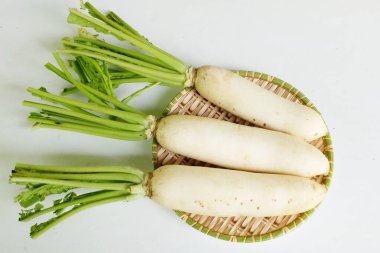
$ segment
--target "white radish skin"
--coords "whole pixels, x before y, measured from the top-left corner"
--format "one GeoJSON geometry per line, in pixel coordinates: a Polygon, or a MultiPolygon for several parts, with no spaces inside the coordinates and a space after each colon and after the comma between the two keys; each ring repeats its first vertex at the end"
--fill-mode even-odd
{"type": "Polygon", "coordinates": [[[154,201],[163,206],[168,208],[202,215],[215,216],[253,216],[257,217],[287,215],[300,213],[311,209],[318,205],[324,198],[326,193],[326,187],[306,178],[286,175],[265,174],[214,168],[178,165],[167,165],[161,167],[154,171],[150,181],[150,186],[147,195],[154,201]]]}
{"type": "Polygon", "coordinates": [[[307,141],[311,141],[327,134],[327,128],[320,114],[314,110],[306,106],[292,102],[281,97],[228,70],[222,68],[210,66],[204,66],[197,69],[195,84],[196,90],[204,97],[216,105],[248,121],[268,129],[276,130],[294,135],[302,138],[307,141]]]}
{"type": "Polygon", "coordinates": [[[259,172],[295,175],[306,177],[311,177],[315,175],[327,174],[329,169],[329,164],[328,160],[319,149],[305,142],[301,139],[288,134],[260,128],[241,125],[215,119],[203,117],[187,115],[171,115],[160,120],[157,127],[156,134],[156,138],[159,144],[170,151],[192,158],[227,168],[259,172]]]}

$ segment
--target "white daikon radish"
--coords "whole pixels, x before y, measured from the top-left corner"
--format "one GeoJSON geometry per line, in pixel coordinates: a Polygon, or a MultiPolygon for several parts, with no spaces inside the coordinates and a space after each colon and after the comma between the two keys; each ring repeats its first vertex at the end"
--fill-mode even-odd
{"type": "Polygon", "coordinates": [[[308,107],[285,99],[271,92],[232,72],[222,68],[210,66],[205,66],[197,69],[195,87],[198,92],[207,99],[218,106],[250,122],[269,129],[285,132],[302,138],[308,141],[311,141],[327,134],[327,128],[320,114],[314,110],[308,107]]]}
{"type": "Polygon", "coordinates": [[[257,217],[270,216],[290,215],[304,212],[315,207],[324,199],[326,192],[325,187],[310,179],[301,177],[285,175],[256,173],[216,168],[188,166],[182,165],[165,165],[152,172],[145,173],[140,170],[126,166],[95,166],[77,167],[47,166],[24,164],[16,164],[10,179],[10,183],[34,185],[29,187],[15,198],[24,208],[29,207],[36,203],[35,208],[20,211],[20,221],[28,221],[51,212],[57,214],[54,218],[38,224],[31,227],[31,237],[35,238],[74,214],[95,206],[120,201],[128,201],[145,196],[150,198],[162,206],[167,208],[209,216],[253,216],[257,217]],[[65,197],[56,201],[49,207],[43,207],[39,202],[43,202],[47,195],[67,192],[65,197]],[[81,189],[87,189],[86,193],[78,195],[81,189]]]}
{"type": "Polygon", "coordinates": [[[265,174],[214,168],[178,165],[169,165],[161,167],[154,171],[150,180],[151,188],[149,195],[150,198],[161,205],[169,208],[203,215],[214,216],[253,216],[257,217],[285,215],[300,213],[311,209],[320,203],[323,199],[326,193],[325,187],[307,178],[285,175],[265,174]]]}
{"type": "Polygon", "coordinates": [[[259,172],[289,174],[307,177],[311,177],[315,175],[327,174],[329,167],[329,163],[327,159],[320,150],[297,137],[292,136],[288,134],[260,128],[241,125],[219,120],[204,117],[185,115],[172,115],[161,119],[158,124],[156,134],[157,142],[170,151],[205,162],[228,168],[259,172]]]}

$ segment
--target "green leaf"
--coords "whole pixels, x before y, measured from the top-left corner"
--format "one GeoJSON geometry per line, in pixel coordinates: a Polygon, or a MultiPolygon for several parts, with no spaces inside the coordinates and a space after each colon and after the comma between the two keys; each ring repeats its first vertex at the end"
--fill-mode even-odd
{"type": "Polygon", "coordinates": [[[19,219],[20,221],[31,215],[32,215],[37,212],[41,210],[44,206],[42,204],[38,203],[33,207],[35,208],[21,210],[21,213],[19,213],[19,219]]]}
{"type": "Polygon", "coordinates": [[[114,93],[112,83],[108,69],[107,64],[104,63],[100,66],[99,62],[91,58],[83,56],[76,57],[76,64],[80,69],[86,76],[89,81],[85,84],[99,91],[112,97],[116,97],[114,93]]]}
{"type": "Polygon", "coordinates": [[[38,233],[38,232],[42,230],[57,219],[58,218],[60,217],[58,216],[56,217],[54,217],[50,219],[45,222],[40,223],[38,224],[34,224],[31,228],[30,232],[30,236],[33,237],[33,235],[38,233]]]}
{"type": "Polygon", "coordinates": [[[97,37],[100,35],[96,34],[93,34],[86,30],[87,29],[82,28],[78,28],[78,33],[79,37],[95,40],[97,40],[97,37]]]}
{"type": "Polygon", "coordinates": [[[87,20],[79,16],[74,13],[70,13],[67,19],[67,22],[71,24],[74,24],[85,27],[92,28],[99,32],[107,34],[109,33],[109,31],[99,26],[94,23],[87,20]]]}
{"type": "Polygon", "coordinates": [[[79,78],[81,83],[85,84],[88,83],[88,80],[85,74],[78,61],[79,56],[78,58],[77,56],[75,61],[70,61],[70,66],[77,74],[79,78]]]}
{"type": "Polygon", "coordinates": [[[89,17],[79,12],[78,10],[74,9],[70,9],[70,14],[68,15],[67,22],[70,24],[75,24],[79,26],[96,29],[95,30],[98,32],[105,34],[111,34],[113,35],[120,40],[126,40],[112,33],[108,30],[103,27],[108,27],[102,23],[99,22],[102,22],[92,17],[89,17]]]}
{"type": "Polygon", "coordinates": [[[45,197],[54,194],[58,194],[66,192],[69,190],[73,189],[73,187],[64,186],[58,185],[43,185],[37,188],[29,189],[26,191],[22,192],[18,195],[16,196],[14,200],[20,204],[21,206],[25,208],[30,206],[37,202],[39,202],[45,200],[45,197]]]}

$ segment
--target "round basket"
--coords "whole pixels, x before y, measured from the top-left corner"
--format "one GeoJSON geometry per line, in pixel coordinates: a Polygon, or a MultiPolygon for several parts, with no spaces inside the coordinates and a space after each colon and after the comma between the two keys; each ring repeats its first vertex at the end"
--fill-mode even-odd
{"type": "MultiPolygon", "coordinates": [[[[178,216],[192,227],[202,232],[220,239],[236,242],[257,242],[272,239],[289,232],[303,222],[317,209],[315,208],[306,212],[293,215],[269,217],[217,217],[205,216],[179,211],[175,211],[178,216]]],[[[209,102],[193,89],[184,89],[172,100],[164,111],[164,115],[179,114],[186,114],[214,118],[241,124],[254,126],[254,125],[214,105],[209,102]]],[[[312,103],[299,91],[289,84],[275,77],[256,72],[248,71],[235,71],[240,75],[251,81],[253,85],[258,85],[280,96],[296,103],[300,103],[308,106],[316,110],[312,103]]],[[[212,165],[173,153],[163,148],[154,140],[152,145],[153,161],[155,168],[163,165],[172,164],[178,164],[202,166],[214,166],[212,165]]],[[[313,180],[325,185],[328,189],[333,172],[333,149],[330,136],[329,134],[310,143],[320,149],[326,156],[330,163],[330,168],[327,176],[320,175],[313,177],[313,180]]]]}

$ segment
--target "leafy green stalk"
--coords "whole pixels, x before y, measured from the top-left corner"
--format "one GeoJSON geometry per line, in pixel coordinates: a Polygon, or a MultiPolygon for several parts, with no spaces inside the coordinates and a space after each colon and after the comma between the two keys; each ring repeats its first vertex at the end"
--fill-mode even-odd
{"type": "Polygon", "coordinates": [[[157,83],[152,83],[137,91],[133,93],[127,97],[122,100],[123,103],[127,103],[134,98],[140,95],[147,90],[160,84],[159,82],[157,83]]]}
{"type": "Polygon", "coordinates": [[[110,44],[100,40],[94,38],[84,37],[81,35],[81,31],[85,31],[85,29],[81,28],[79,30],[80,33],[80,37],[74,37],[73,39],[75,42],[86,43],[97,46],[104,49],[107,49],[114,52],[124,55],[129,56],[142,61],[153,64],[157,66],[163,67],[167,69],[172,69],[170,66],[164,63],[158,59],[154,57],[138,52],[130,50],[110,44]]]}
{"type": "MultiPolygon", "coordinates": [[[[28,119],[35,123],[34,128],[46,128],[64,130],[123,140],[137,141],[151,138],[155,120],[154,116],[147,115],[119,100],[117,98],[113,92],[113,86],[111,78],[111,73],[115,75],[124,76],[114,70],[110,72],[106,64],[100,65],[98,61],[85,56],[78,56],[75,61],[71,61],[71,65],[80,77],[81,81],[75,80],[59,56],[55,54],[55,58],[61,69],[56,67],[50,63],[46,64],[47,68],[56,74],[72,84],[90,99],[96,103],[83,102],[49,93],[44,88],[38,89],[30,88],[26,89],[33,95],[39,97],[44,100],[60,105],[64,106],[68,109],[50,105],[28,101],[24,101],[23,105],[41,110],[40,113],[32,113],[28,119]]],[[[128,97],[128,101],[135,97],[154,85],[149,86],[135,93],[128,97]]]]}
{"type": "MultiPolygon", "coordinates": [[[[68,23],[76,24],[80,26],[79,33],[79,37],[75,37],[71,40],[66,38],[62,41],[65,48],[56,52],[77,57],[83,56],[95,59],[101,62],[105,62],[110,66],[115,66],[136,74],[137,81],[158,82],[162,85],[179,88],[183,88],[188,82],[189,68],[186,64],[177,58],[155,46],[128,24],[113,12],[104,15],[88,2],[82,4],[82,8],[87,9],[89,16],[75,9],[70,9],[70,13],[68,17],[68,23]],[[120,47],[110,44],[98,39],[97,35],[93,35],[82,27],[88,27],[105,34],[110,34],[121,40],[126,40],[143,51],[142,53],[120,47]]],[[[130,83],[135,80],[112,80],[112,87],[114,88],[123,81],[130,83]]],[[[82,74],[78,70],[77,63],[73,67],[80,77],[82,74]]],[[[64,95],[75,91],[75,89],[65,90],[64,95]]],[[[82,82],[86,83],[84,78],[82,82]]]]}
{"type": "MultiPolygon", "coordinates": [[[[58,103],[65,107],[75,112],[81,113],[89,115],[94,115],[89,112],[78,107],[67,104],[63,102],[58,103]]],[[[51,102],[52,103],[56,103],[56,101],[51,99],[47,97],[40,97],[42,100],[51,102]]],[[[47,93],[48,93],[47,89],[44,87],[40,87],[39,90],[44,92],[47,93]]],[[[37,94],[36,96],[38,96],[37,94]]]]}
{"type": "Polygon", "coordinates": [[[17,174],[11,177],[10,182],[13,183],[34,183],[54,185],[58,185],[77,188],[99,189],[116,190],[125,190],[133,184],[131,183],[119,183],[107,182],[103,183],[93,182],[88,182],[72,180],[64,180],[45,178],[33,177],[29,177],[17,174]]]}
{"type": "Polygon", "coordinates": [[[73,77],[70,73],[69,71],[66,67],[63,61],[60,57],[58,53],[53,53],[53,55],[56,61],[60,67],[62,71],[65,75],[67,79],[68,80],[75,86],[84,94],[93,102],[99,105],[102,105],[106,106],[106,104],[100,99],[90,93],[83,87],[84,85],[75,79],[73,77]]]}
{"type": "Polygon", "coordinates": [[[138,111],[138,113],[126,111],[132,107],[114,98],[95,90],[90,87],[83,86],[97,97],[112,103],[120,109],[116,109],[112,107],[106,107],[78,101],[49,93],[41,90],[30,88],[27,90],[34,95],[53,102],[57,104],[70,105],[78,110],[72,110],[50,105],[26,101],[22,102],[26,106],[41,109],[41,113],[32,113],[28,119],[36,123],[34,127],[58,129],[71,131],[118,139],[136,141],[151,138],[151,133],[155,120],[153,116],[146,115],[138,111]],[[88,112],[87,110],[93,111],[93,114],[88,112]],[[103,113],[107,117],[102,116],[103,113]],[[111,116],[116,118],[110,118],[111,116]]]}
{"type": "Polygon", "coordinates": [[[160,49],[153,45],[143,37],[125,26],[120,25],[120,21],[116,22],[110,18],[107,17],[101,13],[94,7],[90,3],[86,2],[83,6],[88,9],[90,16],[85,15],[76,9],[70,9],[70,14],[68,17],[68,23],[76,24],[83,27],[87,27],[94,28],[96,31],[107,34],[111,34],[120,40],[126,40],[132,44],[138,47],[144,51],[152,55],[161,61],[167,64],[176,70],[180,73],[185,73],[188,68],[188,66],[184,63],[175,57],[160,49]]]}
{"type": "MultiPolygon", "coordinates": [[[[125,78],[111,79],[112,81],[113,87],[114,89],[118,88],[121,84],[136,83],[153,83],[155,80],[149,78],[141,77],[132,77],[130,78],[125,78]]],[[[77,92],[79,90],[75,87],[68,87],[70,88],[65,88],[61,94],[62,96],[66,96],[73,93],[77,92]]]]}
{"type": "Polygon", "coordinates": [[[146,131],[142,131],[136,132],[126,131],[115,129],[109,129],[97,126],[93,126],[89,125],[84,122],[81,124],[77,123],[73,123],[62,120],[53,119],[45,118],[36,118],[31,115],[28,119],[36,123],[32,128],[44,128],[60,130],[69,131],[103,137],[121,140],[134,141],[141,141],[151,137],[150,135],[147,135],[146,131]]]}
{"type": "Polygon", "coordinates": [[[49,70],[61,77],[63,79],[69,82],[70,82],[68,78],[67,78],[65,73],[56,67],[52,64],[51,63],[47,63],[46,65],[45,63],[45,67],[49,70]]]}
{"type": "Polygon", "coordinates": [[[16,170],[12,175],[18,177],[16,176],[34,177],[52,179],[58,179],[85,180],[90,180],[113,181],[129,181],[135,183],[137,183],[142,180],[136,176],[132,174],[120,173],[104,173],[88,174],[86,173],[82,174],[78,173],[74,174],[60,173],[33,172],[19,170],[19,171],[16,170]]]}
{"type": "MultiPolygon", "coordinates": [[[[107,18],[108,18],[114,21],[132,33],[141,37],[144,38],[142,35],[137,32],[139,31],[137,31],[123,20],[115,13],[111,11],[107,14],[107,18]]],[[[148,41],[146,38],[145,39],[148,41]]]]}
{"type": "Polygon", "coordinates": [[[104,15],[94,7],[91,3],[87,2],[82,5],[82,6],[88,10],[89,14],[93,17],[98,19],[109,25],[126,34],[142,42],[147,42],[147,44],[151,44],[146,38],[142,36],[135,30],[130,26],[125,23],[123,24],[120,23],[120,17],[117,21],[113,18],[110,17],[113,15],[104,15]]]}
{"type": "Polygon", "coordinates": [[[109,56],[134,64],[148,68],[164,72],[171,73],[176,73],[175,71],[159,66],[152,64],[151,63],[121,54],[105,49],[103,49],[86,44],[73,42],[68,40],[69,39],[63,39],[62,42],[65,47],[69,49],[83,49],[101,54],[109,56]]]}
{"type": "Polygon", "coordinates": [[[179,74],[164,72],[157,70],[141,66],[127,62],[123,60],[112,57],[99,53],[86,50],[78,49],[63,49],[61,50],[57,50],[57,52],[64,54],[76,56],[85,56],[96,59],[100,61],[104,61],[108,63],[127,70],[148,78],[152,78],[157,82],[162,82],[162,84],[171,87],[182,88],[187,78],[186,78],[185,74],[179,74]]]}
{"type": "MultiPolygon", "coordinates": [[[[118,100],[116,97],[107,95],[100,91],[88,85],[89,83],[85,84],[87,85],[83,85],[83,88],[93,95],[108,103],[110,103],[117,108],[118,108],[125,111],[140,114],[143,116],[147,117],[148,116],[144,113],[136,109],[131,106],[125,104],[118,100]]],[[[44,66],[48,66],[48,69],[54,69],[53,73],[55,73],[59,76],[63,75],[65,76],[66,75],[52,64],[48,63],[44,66]]],[[[66,104],[62,103],[62,99],[60,103],[68,107],[66,104]]],[[[72,87],[76,89],[75,91],[79,91],[76,87],[72,87]]],[[[67,94],[61,94],[61,96],[65,96],[67,94]]],[[[53,102],[56,100],[47,100],[53,102]]],[[[45,88],[43,91],[47,92],[45,88]]],[[[89,73],[89,70],[85,71],[89,73]]],[[[91,82],[95,82],[92,79],[91,82]]],[[[40,98],[45,98],[46,100],[46,97],[42,97],[40,98]]],[[[108,73],[111,75],[111,73],[107,72],[108,73]]],[[[68,79],[63,78],[66,80],[68,79]]]]}
{"type": "Polygon", "coordinates": [[[31,229],[30,235],[32,239],[35,239],[47,231],[61,222],[75,214],[85,210],[89,208],[97,206],[115,202],[126,201],[130,201],[135,199],[141,197],[141,195],[128,195],[122,196],[124,195],[116,197],[103,199],[96,201],[79,205],[64,213],[45,222],[32,226],[31,229]]]}
{"type": "Polygon", "coordinates": [[[20,216],[19,220],[25,222],[33,219],[47,213],[54,212],[58,210],[63,210],[68,207],[79,204],[83,204],[99,200],[113,197],[124,196],[130,192],[129,190],[121,191],[108,191],[100,190],[102,191],[93,192],[90,194],[85,194],[78,196],[72,194],[73,192],[70,193],[70,195],[66,195],[62,200],[58,200],[54,201],[54,205],[48,208],[42,209],[44,208],[40,206],[36,209],[23,210],[20,216]]]}
{"type": "Polygon", "coordinates": [[[36,204],[32,208],[21,210],[19,221],[28,221],[51,212],[56,216],[40,224],[36,224],[31,227],[31,237],[36,238],[48,230],[74,214],[89,208],[103,204],[119,201],[129,201],[144,196],[145,192],[143,184],[144,173],[140,170],[127,166],[48,166],[25,164],[18,163],[15,167],[10,178],[10,183],[23,184],[27,186],[25,191],[19,194],[15,199],[23,208],[36,204]],[[54,200],[52,205],[45,209],[43,203],[47,195],[66,193],[65,197],[54,200]],[[79,195],[74,191],[84,189],[89,190],[89,192],[79,195]]]}
{"type": "MultiPolygon", "coordinates": [[[[100,80],[96,77],[101,73],[94,73],[94,66],[99,64],[92,59],[87,57],[78,56],[75,61],[71,61],[70,65],[78,75],[80,78],[82,83],[86,84],[86,87],[89,92],[97,96],[101,96],[99,93],[94,94],[94,90],[99,91],[105,93],[111,97],[116,97],[112,90],[118,88],[121,84],[130,83],[153,82],[153,80],[148,78],[142,77],[131,72],[109,72],[112,70],[103,68],[108,65],[104,64],[101,71],[104,69],[106,78],[101,78],[100,80]],[[107,85],[104,85],[104,80],[106,80],[107,85]]],[[[50,70],[65,80],[69,82],[66,78],[63,72],[62,72],[50,63],[44,65],[50,70]]],[[[77,87],[71,87],[65,88],[61,94],[62,96],[66,96],[79,91],[77,87]]],[[[102,96],[102,99],[112,103],[115,105],[115,100],[111,101],[106,97],[102,96]]],[[[138,113],[139,111],[131,107],[125,110],[132,111],[138,113]]]]}
{"type": "MultiPolygon", "coordinates": [[[[27,91],[36,96],[44,98],[48,98],[56,103],[62,103],[74,106],[85,109],[91,110],[98,113],[102,113],[113,116],[118,117],[128,122],[136,123],[141,124],[147,124],[146,121],[148,116],[143,114],[143,115],[137,113],[120,110],[108,107],[105,107],[79,101],[72,99],[67,98],[49,93],[42,90],[36,89],[29,87],[27,91]]],[[[103,94],[99,92],[99,96],[103,96],[103,94]]]]}
{"type": "MultiPolygon", "coordinates": [[[[22,105],[26,106],[39,109],[57,113],[74,117],[99,124],[107,127],[119,129],[133,131],[141,131],[145,129],[145,125],[135,124],[131,124],[123,122],[116,121],[96,116],[93,116],[72,111],[58,107],[29,101],[24,101],[22,105]]],[[[127,119],[130,121],[137,121],[129,116],[121,115],[118,111],[114,112],[110,111],[112,112],[107,114],[111,115],[116,116],[120,118],[127,119]]],[[[141,121],[144,123],[146,121],[141,121]]],[[[137,115],[132,115],[135,116],[137,115]]]]}
{"type": "Polygon", "coordinates": [[[59,125],[63,123],[69,123],[83,125],[97,127],[107,129],[107,126],[102,125],[89,121],[84,120],[86,119],[79,119],[75,117],[58,113],[44,110],[43,110],[39,113],[33,112],[29,115],[28,119],[32,122],[39,123],[55,124],[59,125]]]}
{"type": "MultiPolygon", "coordinates": [[[[85,84],[89,83],[89,80],[87,78],[83,68],[82,69],[80,60],[76,59],[76,60],[72,61],[74,60],[69,61],[69,64],[71,68],[75,71],[79,78],[81,83],[85,84]]],[[[68,79],[67,81],[69,81],[68,79]]]]}
{"type": "Polygon", "coordinates": [[[21,169],[25,170],[42,171],[46,172],[67,173],[106,173],[104,172],[113,173],[122,173],[133,174],[137,176],[142,180],[145,173],[140,170],[136,168],[129,166],[49,166],[28,164],[20,163],[15,164],[15,170],[21,170],[21,169]]]}
{"type": "Polygon", "coordinates": [[[26,191],[22,192],[16,196],[14,200],[19,203],[23,208],[28,207],[38,202],[45,200],[46,197],[53,194],[58,194],[66,192],[74,188],[69,186],[55,185],[43,185],[38,187],[30,189],[26,191]]]}

